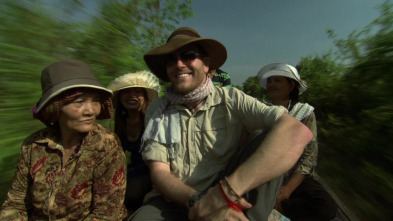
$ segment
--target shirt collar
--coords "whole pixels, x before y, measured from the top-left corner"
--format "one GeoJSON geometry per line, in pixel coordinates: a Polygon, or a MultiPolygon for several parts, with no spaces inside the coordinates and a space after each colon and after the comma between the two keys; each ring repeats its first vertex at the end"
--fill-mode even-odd
{"type": "MultiPolygon", "coordinates": [[[[48,147],[52,149],[62,149],[60,143],[60,131],[58,126],[56,125],[52,125],[41,131],[37,136],[38,136],[36,140],[35,139],[35,143],[42,144],[47,144],[48,147]]],[[[82,148],[87,150],[92,149],[94,149],[94,145],[89,145],[91,144],[93,139],[100,129],[100,125],[96,123],[93,127],[93,130],[88,133],[83,139],[79,152],[82,148]]]]}
{"type": "MultiPolygon", "coordinates": [[[[205,110],[207,110],[214,106],[218,105],[224,102],[221,95],[219,94],[223,93],[221,88],[215,88],[207,97],[205,101],[199,109],[198,111],[205,110]]],[[[184,105],[177,104],[176,107],[179,110],[188,110],[186,106],[184,105]]]]}

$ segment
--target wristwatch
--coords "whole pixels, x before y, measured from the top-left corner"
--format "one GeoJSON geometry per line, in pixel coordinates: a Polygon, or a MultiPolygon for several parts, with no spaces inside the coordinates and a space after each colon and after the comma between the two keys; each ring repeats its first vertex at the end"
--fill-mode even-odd
{"type": "Polygon", "coordinates": [[[194,204],[200,199],[200,193],[196,192],[192,194],[188,201],[188,204],[187,205],[188,209],[191,209],[194,204]]]}

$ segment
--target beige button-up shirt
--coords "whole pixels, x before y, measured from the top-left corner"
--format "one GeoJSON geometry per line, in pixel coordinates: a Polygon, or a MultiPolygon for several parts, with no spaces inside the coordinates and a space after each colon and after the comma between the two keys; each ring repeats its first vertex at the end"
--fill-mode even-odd
{"type": "MultiPolygon", "coordinates": [[[[172,174],[186,184],[192,187],[198,191],[202,191],[209,187],[217,178],[217,174],[226,167],[231,157],[235,154],[238,149],[238,141],[243,129],[249,132],[259,129],[269,129],[281,116],[283,112],[287,112],[285,108],[276,106],[268,106],[254,98],[245,94],[241,91],[235,88],[216,88],[206,99],[206,100],[199,110],[194,113],[190,112],[184,105],[176,105],[180,115],[181,137],[181,142],[175,150],[177,155],[174,160],[170,159],[167,146],[157,142],[146,142],[142,148],[142,153],[143,159],[164,162],[170,166],[172,174]]],[[[145,118],[147,122],[163,101],[163,99],[159,98],[149,105],[145,118]]],[[[146,199],[158,194],[154,189],[146,199]]]]}

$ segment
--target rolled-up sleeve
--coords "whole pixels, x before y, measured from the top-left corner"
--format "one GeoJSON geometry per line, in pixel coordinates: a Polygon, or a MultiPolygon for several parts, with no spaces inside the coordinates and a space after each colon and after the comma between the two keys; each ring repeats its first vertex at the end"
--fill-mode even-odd
{"type": "MultiPolygon", "coordinates": [[[[142,159],[145,160],[149,160],[162,162],[168,164],[170,163],[168,152],[168,148],[164,145],[152,140],[147,140],[142,143],[141,150],[142,159]]],[[[154,112],[158,109],[160,104],[163,102],[162,98],[158,98],[147,107],[147,109],[145,117],[145,128],[151,119],[154,112]]]]}
{"type": "Polygon", "coordinates": [[[155,141],[149,140],[145,142],[144,143],[142,147],[142,156],[143,160],[148,160],[157,161],[165,163],[169,165],[170,163],[170,161],[168,153],[168,149],[166,146],[159,143],[155,141]]]}
{"type": "Polygon", "coordinates": [[[236,89],[237,90],[228,90],[228,95],[226,96],[228,100],[227,103],[234,113],[240,116],[244,125],[249,129],[247,130],[267,129],[271,128],[278,120],[282,115],[283,113],[287,113],[287,111],[284,107],[280,106],[270,106],[265,104],[261,102],[255,98],[248,95],[236,89]]]}

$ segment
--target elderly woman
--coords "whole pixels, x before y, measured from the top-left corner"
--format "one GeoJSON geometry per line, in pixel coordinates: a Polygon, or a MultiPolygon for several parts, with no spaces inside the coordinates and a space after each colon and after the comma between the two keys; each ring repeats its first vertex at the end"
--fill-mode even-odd
{"type": "Polygon", "coordinates": [[[96,119],[109,119],[112,115],[111,92],[101,85],[88,65],[79,61],[70,59],[56,62],[46,67],[41,73],[42,97],[33,108],[33,117],[43,122],[47,127],[34,133],[26,138],[21,148],[17,169],[11,188],[0,212],[0,220],[120,220],[125,217],[126,211],[123,205],[126,184],[125,177],[125,156],[117,137],[107,129],[97,123],[96,119]]]}
{"type": "Polygon", "coordinates": [[[144,120],[146,109],[150,102],[157,98],[160,90],[159,79],[154,75],[146,70],[133,73],[129,73],[121,76],[112,81],[107,87],[113,91],[113,102],[115,109],[115,132],[120,138],[124,150],[131,154],[130,164],[128,164],[127,177],[127,183],[125,205],[130,213],[134,211],[141,206],[145,195],[152,189],[152,184],[150,180],[150,176],[148,167],[143,161],[139,150],[141,145],[141,141],[144,130],[144,120]]]}
{"type": "Polygon", "coordinates": [[[314,179],[312,174],[317,163],[317,155],[318,151],[316,118],[311,105],[299,102],[299,95],[306,91],[307,87],[305,83],[300,77],[296,68],[290,65],[281,63],[275,63],[264,66],[258,73],[260,80],[260,85],[267,90],[268,95],[273,105],[280,105],[286,107],[290,115],[296,118],[308,127],[313,132],[313,139],[306,147],[304,152],[294,167],[285,175],[283,184],[280,189],[276,202],[276,209],[292,220],[329,220],[335,217],[337,211],[337,207],[334,201],[322,186],[314,179]]]}

